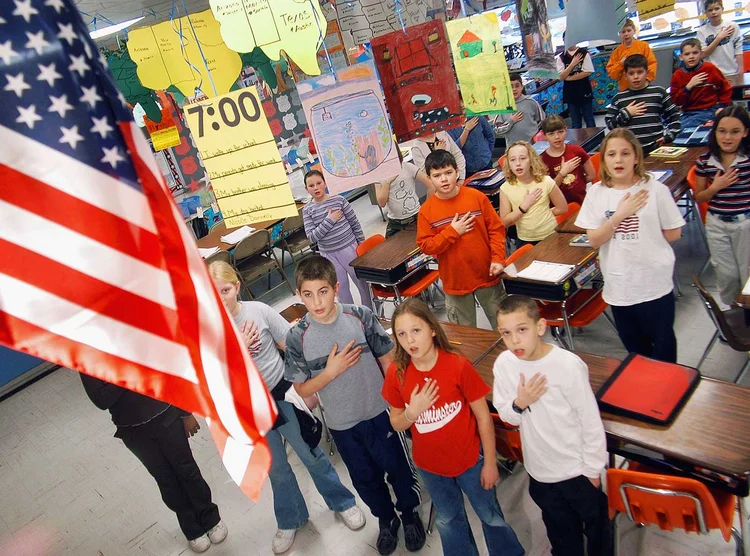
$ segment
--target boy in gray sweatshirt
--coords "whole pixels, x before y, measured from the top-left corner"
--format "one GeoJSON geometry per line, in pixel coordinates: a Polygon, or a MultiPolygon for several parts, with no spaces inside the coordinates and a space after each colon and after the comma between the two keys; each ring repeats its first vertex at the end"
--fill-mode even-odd
{"type": "Polygon", "coordinates": [[[526,95],[522,79],[519,74],[511,74],[511,81],[512,90],[518,111],[512,114],[501,114],[496,117],[493,123],[495,135],[505,137],[507,146],[518,140],[531,142],[534,135],[539,131],[541,122],[546,116],[544,111],[534,99],[526,95]]]}

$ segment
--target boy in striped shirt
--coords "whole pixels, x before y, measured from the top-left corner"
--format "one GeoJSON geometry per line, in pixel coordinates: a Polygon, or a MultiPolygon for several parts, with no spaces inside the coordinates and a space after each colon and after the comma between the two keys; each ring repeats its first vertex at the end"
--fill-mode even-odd
{"type": "Polygon", "coordinates": [[[663,87],[652,85],[647,79],[648,61],[644,55],[634,54],[625,59],[624,66],[629,88],[617,93],[607,111],[605,119],[608,128],[627,127],[635,134],[642,146],[646,155],[663,143],[671,143],[681,129],[680,118],[680,110],[663,87]]]}

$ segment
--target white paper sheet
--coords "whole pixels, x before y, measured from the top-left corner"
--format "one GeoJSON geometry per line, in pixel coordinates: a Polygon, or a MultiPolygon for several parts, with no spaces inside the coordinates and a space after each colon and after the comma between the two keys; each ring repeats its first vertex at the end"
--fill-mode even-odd
{"type": "Polygon", "coordinates": [[[253,233],[255,230],[254,228],[247,226],[243,226],[227,235],[221,236],[221,241],[225,243],[232,244],[236,244],[238,243],[253,233]]]}
{"type": "Polygon", "coordinates": [[[575,266],[549,262],[539,261],[533,261],[529,266],[517,274],[517,277],[532,280],[556,283],[561,281],[567,277],[575,268],[575,266]]]}
{"type": "Polygon", "coordinates": [[[216,253],[220,250],[219,247],[213,247],[209,248],[198,248],[200,254],[202,258],[206,259],[216,253]]]}

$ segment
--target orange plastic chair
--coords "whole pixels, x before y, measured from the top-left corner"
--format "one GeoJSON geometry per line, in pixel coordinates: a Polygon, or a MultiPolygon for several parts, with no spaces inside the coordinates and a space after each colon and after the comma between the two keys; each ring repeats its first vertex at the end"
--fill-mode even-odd
{"type": "Polygon", "coordinates": [[[569,202],[568,205],[568,211],[564,214],[556,216],[556,220],[559,225],[563,223],[567,220],[574,214],[580,210],[581,206],[578,202],[569,202]]]}
{"type": "Polygon", "coordinates": [[[504,161],[505,163],[506,156],[504,153],[498,160],[498,168],[503,169],[504,161]]]}
{"type": "Polygon", "coordinates": [[[750,51],[743,51],[743,66],[746,68],[750,68],[750,58],[750,51]]]}
{"type": "Polygon", "coordinates": [[[695,200],[696,188],[696,167],[692,166],[689,171],[687,175],[686,180],[690,187],[693,194],[693,201],[697,204],[701,218],[703,224],[705,224],[707,211],[708,211],[708,202],[698,202],[695,200]]]}
{"type": "Polygon", "coordinates": [[[514,263],[523,255],[532,249],[534,246],[530,244],[525,244],[519,248],[506,258],[506,262],[505,266],[508,266],[514,263]]]}
{"type": "Polygon", "coordinates": [[[610,518],[614,519],[618,513],[625,513],[631,521],[641,524],[656,524],[660,529],[671,531],[678,529],[701,534],[708,534],[710,530],[719,529],[727,543],[733,535],[738,547],[742,545],[740,533],[733,529],[734,514],[737,503],[737,496],[715,489],[711,489],[701,482],[691,478],[674,475],[661,474],[648,467],[630,462],[630,469],[607,469],[607,487],[610,518]]]}
{"type": "Polygon", "coordinates": [[[533,137],[532,142],[535,143],[543,141],[546,141],[546,137],[543,131],[539,130],[533,137]]]}
{"type": "MultiPolygon", "coordinates": [[[[602,290],[592,289],[583,289],[567,300],[566,307],[572,315],[568,320],[570,329],[587,327],[598,318],[603,315],[616,332],[615,324],[606,312],[608,305],[602,298],[602,290]],[[575,307],[581,307],[578,311],[575,307]]],[[[559,328],[565,328],[565,323],[562,313],[562,302],[537,302],[541,316],[547,321],[548,326],[559,328]]],[[[573,339],[569,337],[565,340],[553,331],[553,335],[565,348],[574,349],[573,339]]]]}
{"type": "MultiPolygon", "coordinates": [[[[397,286],[383,286],[373,283],[369,283],[374,303],[375,302],[379,303],[382,307],[382,301],[389,301],[397,305],[404,298],[418,296],[439,279],[439,271],[435,270],[429,270],[425,268],[417,272],[402,282],[397,286]]],[[[361,256],[387,239],[380,234],[374,234],[356,247],[357,256],[361,256]]]]}
{"type": "Polygon", "coordinates": [[[601,155],[599,152],[595,152],[589,159],[594,167],[597,178],[600,174],[600,163],[601,155]]]}
{"type": "Polygon", "coordinates": [[[517,461],[523,464],[523,457],[522,444],[519,427],[513,426],[508,424],[503,421],[498,414],[491,413],[494,427],[496,442],[496,452],[508,460],[517,461]]]}

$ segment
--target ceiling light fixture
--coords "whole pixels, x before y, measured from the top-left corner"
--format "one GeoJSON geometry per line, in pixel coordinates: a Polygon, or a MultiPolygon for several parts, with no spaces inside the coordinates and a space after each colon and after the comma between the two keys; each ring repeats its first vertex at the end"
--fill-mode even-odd
{"type": "Polygon", "coordinates": [[[146,16],[142,16],[118,24],[112,25],[99,29],[90,32],[91,39],[96,39],[111,35],[116,33],[143,20],[146,16]]]}

